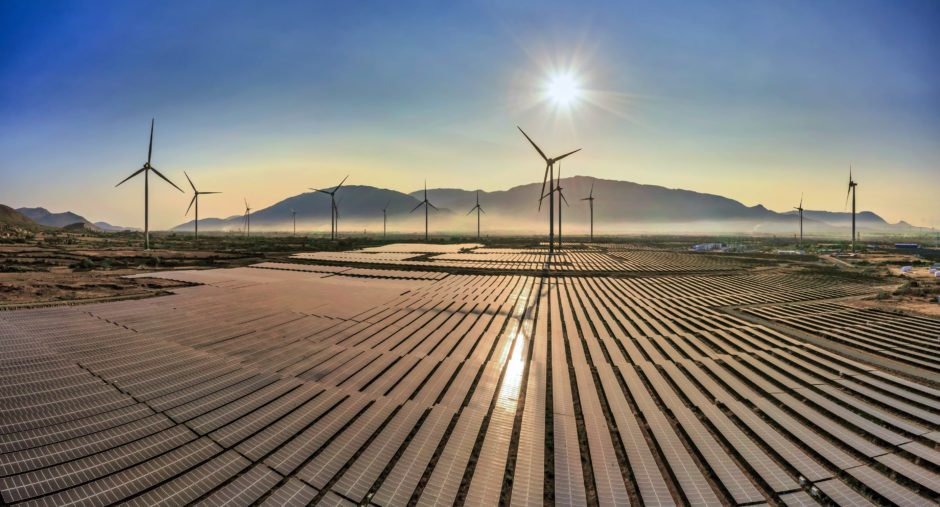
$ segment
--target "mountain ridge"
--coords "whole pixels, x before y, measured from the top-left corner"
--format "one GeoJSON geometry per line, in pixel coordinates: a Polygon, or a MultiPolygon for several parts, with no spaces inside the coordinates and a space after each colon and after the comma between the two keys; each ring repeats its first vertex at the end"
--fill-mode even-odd
{"type": "MultiPolygon", "coordinates": [[[[571,176],[560,180],[569,205],[563,209],[564,224],[575,229],[573,233],[583,234],[590,220],[587,203],[582,201],[594,184],[595,208],[595,232],[607,234],[642,231],[665,232],[704,230],[791,234],[799,228],[793,211],[775,212],[760,204],[749,206],[724,196],[682,189],[581,176],[571,176]]],[[[475,231],[476,221],[463,217],[475,204],[478,191],[484,212],[483,228],[496,233],[523,233],[543,230],[547,216],[547,201],[538,208],[539,183],[530,183],[494,191],[435,188],[427,190],[428,200],[438,208],[429,212],[431,230],[439,232],[475,231]]],[[[340,230],[382,229],[382,208],[388,203],[389,230],[416,232],[424,230],[423,210],[413,211],[424,196],[424,188],[408,193],[364,185],[345,185],[336,193],[340,230]]],[[[291,230],[291,209],[297,210],[298,230],[329,231],[330,197],[322,192],[308,192],[292,196],[251,214],[252,230],[291,230]]],[[[812,233],[833,233],[847,227],[851,221],[851,213],[805,210],[804,215],[804,231],[812,233]]],[[[862,211],[855,216],[860,230],[886,232],[911,227],[905,223],[891,224],[873,212],[862,211]]],[[[200,218],[200,230],[240,231],[244,218],[241,214],[224,218],[200,218]]],[[[172,228],[175,231],[192,231],[193,223],[189,221],[172,228]]]]}

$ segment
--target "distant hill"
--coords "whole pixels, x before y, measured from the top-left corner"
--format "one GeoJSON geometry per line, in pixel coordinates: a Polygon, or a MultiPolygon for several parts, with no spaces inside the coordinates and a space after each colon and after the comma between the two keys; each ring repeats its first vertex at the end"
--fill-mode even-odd
{"type": "Polygon", "coordinates": [[[72,224],[84,224],[81,230],[101,232],[115,232],[129,230],[139,230],[134,228],[129,228],[111,225],[106,222],[97,222],[93,223],[82,216],[70,211],[58,213],[51,212],[45,208],[41,207],[30,208],[23,207],[16,210],[28,218],[35,223],[51,227],[58,227],[76,229],[72,224]]]}
{"type": "MultiPolygon", "coordinates": [[[[368,186],[348,185],[341,188],[336,194],[340,217],[340,228],[346,224],[381,223],[382,209],[388,204],[388,216],[406,215],[420,201],[400,192],[368,186]]],[[[290,230],[292,225],[291,209],[296,210],[298,229],[315,228],[329,230],[330,210],[330,196],[319,192],[308,192],[288,198],[268,207],[253,211],[251,215],[251,226],[253,230],[274,229],[285,231],[290,230]]],[[[234,215],[226,218],[200,218],[200,230],[232,231],[241,229],[244,221],[243,215],[234,215]]],[[[174,231],[193,231],[193,220],[173,228],[174,231]]]]}
{"type": "Polygon", "coordinates": [[[101,221],[99,222],[94,222],[94,225],[101,230],[105,232],[112,232],[135,231],[139,231],[139,228],[116,226],[112,225],[106,222],[101,221]]]}
{"type": "Polygon", "coordinates": [[[76,222],[62,227],[63,230],[70,232],[103,232],[100,228],[93,224],[86,222],[76,222]]]}
{"type": "MultiPolygon", "coordinates": [[[[563,208],[564,230],[579,234],[586,233],[590,218],[588,203],[581,200],[588,195],[593,183],[595,202],[595,232],[603,233],[757,232],[771,234],[792,234],[799,229],[797,219],[793,212],[777,213],[761,205],[749,206],[723,196],[621,181],[576,176],[562,179],[561,183],[569,205],[563,208]]],[[[423,198],[423,189],[408,194],[369,186],[350,185],[342,187],[337,194],[340,211],[340,230],[350,232],[382,229],[382,208],[388,203],[389,231],[417,232],[424,229],[424,210],[410,212],[423,198]]],[[[482,219],[483,229],[491,233],[529,233],[547,228],[548,201],[538,210],[538,197],[542,184],[538,182],[491,192],[479,191],[480,203],[486,213],[482,219]]],[[[296,209],[298,230],[329,231],[329,195],[309,192],[294,196],[252,213],[251,230],[291,230],[291,208],[296,209]]],[[[473,231],[476,226],[475,217],[466,215],[476,202],[476,191],[450,188],[428,189],[428,198],[439,210],[431,210],[429,220],[431,232],[473,231]]],[[[804,214],[804,230],[808,233],[840,233],[851,225],[851,213],[806,210],[804,214]]],[[[856,218],[861,232],[903,232],[912,230],[906,223],[890,224],[873,212],[861,211],[856,218]]],[[[200,219],[200,230],[238,231],[242,229],[243,215],[200,219]]],[[[174,228],[179,231],[192,231],[191,221],[174,228]]]]}
{"type": "Polygon", "coordinates": [[[35,232],[43,228],[24,215],[13,209],[7,206],[0,204],[0,235],[6,235],[10,234],[17,235],[29,232],[35,232]]]}
{"type": "Polygon", "coordinates": [[[77,223],[86,223],[90,225],[92,224],[83,217],[71,212],[54,213],[42,207],[30,208],[23,207],[16,210],[36,223],[52,227],[63,227],[77,223]]]}

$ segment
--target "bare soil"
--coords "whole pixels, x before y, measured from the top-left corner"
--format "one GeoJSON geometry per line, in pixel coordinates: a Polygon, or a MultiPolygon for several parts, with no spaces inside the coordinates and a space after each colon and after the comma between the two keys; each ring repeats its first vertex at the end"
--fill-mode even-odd
{"type": "Polygon", "coordinates": [[[87,271],[76,272],[58,270],[54,271],[38,272],[0,273],[0,307],[14,307],[38,303],[65,302],[73,302],[106,298],[148,296],[164,293],[167,289],[188,285],[180,282],[153,278],[144,278],[130,279],[121,277],[128,274],[135,274],[141,272],[136,270],[87,271]]]}

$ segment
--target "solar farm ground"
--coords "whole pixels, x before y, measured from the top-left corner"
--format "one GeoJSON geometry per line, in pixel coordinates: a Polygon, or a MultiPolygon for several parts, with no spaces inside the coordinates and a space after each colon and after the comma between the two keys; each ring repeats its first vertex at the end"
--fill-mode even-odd
{"type": "Polygon", "coordinates": [[[267,263],[232,269],[163,272],[155,276],[199,285],[173,289],[174,295],[140,300],[0,312],[0,494],[4,503],[34,505],[98,505],[125,502],[138,505],[520,505],[872,505],[936,505],[940,489],[940,391],[936,387],[938,322],[859,310],[839,303],[846,298],[874,294],[878,288],[858,280],[804,274],[717,256],[616,246],[568,251],[549,267],[543,251],[476,248],[412,250],[391,245],[378,250],[301,255],[292,263],[267,263]],[[905,375],[874,366],[879,358],[911,368],[905,375]]]}

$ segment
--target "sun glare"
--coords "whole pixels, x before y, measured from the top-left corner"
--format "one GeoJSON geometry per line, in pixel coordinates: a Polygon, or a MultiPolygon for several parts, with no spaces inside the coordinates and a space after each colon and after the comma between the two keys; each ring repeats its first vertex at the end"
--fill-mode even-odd
{"type": "Polygon", "coordinates": [[[568,107],[578,100],[581,92],[577,80],[569,73],[554,75],[549,81],[546,88],[546,96],[558,106],[563,107],[568,107]]]}

